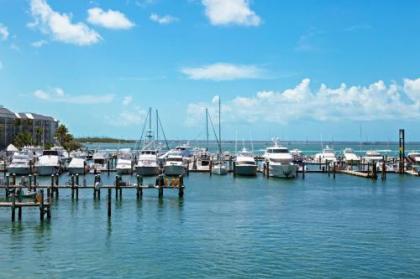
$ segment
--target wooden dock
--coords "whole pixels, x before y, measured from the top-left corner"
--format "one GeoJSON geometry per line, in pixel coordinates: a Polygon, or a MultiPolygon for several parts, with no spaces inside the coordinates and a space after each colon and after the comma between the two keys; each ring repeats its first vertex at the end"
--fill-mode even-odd
{"type": "Polygon", "coordinates": [[[183,176],[175,177],[166,177],[162,175],[157,177],[156,184],[143,184],[143,178],[137,174],[137,183],[130,185],[123,181],[121,177],[117,175],[114,184],[110,185],[102,185],[100,175],[95,176],[94,185],[79,185],[79,175],[71,175],[71,183],[68,185],[58,185],[58,175],[51,175],[51,184],[47,185],[32,184],[32,180],[28,185],[16,185],[15,180],[11,182],[8,178],[5,184],[0,185],[0,189],[6,190],[6,201],[0,202],[0,208],[11,208],[12,215],[11,216],[12,221],[15,221],[15,212],[18,208],[18,216],[19,222],[22,218],[22,207],[40,207],[40,218],[42,222],[46,213],[47,219],[51,219],[51,205],[54,201],[54,197],[58,199],[60,190],[71,190],[71,200],[78,200],[79,194],[79,190],[93,190],[93,198],[96,200],[101,200],[101,190],[107,191],[107,206],[108,218],[111,218],[111,202],[112,190],[115,190],[115,200],[121,200],[123,190],[132,189],[136,190],[136,198],[139,200],[143,195],[144,190],[152,189],[157,190],[159,199],[163,198],[164,189],[177,190],[179,198],[183,198],[185,187],[183,181],[183,176]],[[21,193],[26,189],[36,194],[33,200],[24,201],[21,193]],[[47,189],[47,200],[44,200],[44,190],[47,189]]]}

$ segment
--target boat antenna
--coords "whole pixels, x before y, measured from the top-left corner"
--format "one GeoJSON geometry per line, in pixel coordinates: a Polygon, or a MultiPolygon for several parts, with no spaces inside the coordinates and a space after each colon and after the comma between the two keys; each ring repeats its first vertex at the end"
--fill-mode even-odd
{"type": "Polygon", "coordinates": [[[219,150],[220,154],[222,153],[221,142],[222,137],[221,136],[221,99],[219,95],[218,100],[218,106],[219,120],[218,118],[219,122],[219,150]]]}

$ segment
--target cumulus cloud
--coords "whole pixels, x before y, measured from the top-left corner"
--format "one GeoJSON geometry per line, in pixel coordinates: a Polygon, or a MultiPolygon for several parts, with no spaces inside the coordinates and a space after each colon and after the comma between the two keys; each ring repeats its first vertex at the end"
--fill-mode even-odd
{"type": "Polygon", "coordinates": [[[0,61],[0,70],[4,69],[3,68],[3,64],[1,60],[0,61]]]}
{"type": "Polygon", "coordinates": [[[251,11],[250,5],[248,0],[202,0],[202,3],[205,7],[205,13],[208,18],[213,25],[235,25],[252,26],[256,26],[260,25],[261,21],[260,17],[252,10],[251,11]]]}
{"type": "MultiPolygon", "coordinates": [[[[222,103],[223,121],[235,123],[244,122],[253,123],[259,121],[284,124],[294,120],[307,119],[321,121],[360,120],[407,119],[420,119],[420,79],[413,79],[405,79],[402,86],[395,83],[387,85],[381,80],[366,86],[349,86],[343,83],[337,88],[330,88],[323,83],[317,90],[312,90],[309,79],[304,79],[295,87],[280,92],[272,91],[261,91],[251,97],[245,97],[239,96],[222,103]]],[[[203,117],[204,107],[208,108],[211,114],[217,114],[217,105],[213,102],[190,103],[187,108],[187,124],[193,126],[203,117]]]]}
{"type": "Polygon", "coordinates": [[[74,23],[72,21],[71,15],[54,11],[48,4],[46,0],[31,0],[31,14],[34,20],[35,21],[27,25],[30,27],[35,28],[35,27],[39,28],[42,32],[51,36],[53,40],[80,46],[95,44],[101,40],[101,36],[95,31],[82,22],[74,23]]]}
{"type": "Polygon", "coordinates": [[[105,95],[89,95],[85,94],[83,95],[73,96],[65,94],[63,89],[59,88],[55,88],[51,90],[46,91],[39,89],[33,92],[33,96],[43,101],[50,102],[62,103],[73,104],[87,105],[94,104],[105,104],[110,103],[114,100],[114,96],[109,94],[105,95]]]}
{"type": "Polygon", "coordinates": [[[242,79],[257,79],[263,77],[263,70],[256,66],[252,65],[239,65],[224,63],[217,63],[215,64],[207,65],[199,67],[186,67],[181,69],[181,72],[186,75],[189,79],[198,80],[209,80],[220,81],[242,79]]]}
{"type": "Polygon", "coordinates": [[[153,21],[163,25],[170,24],[175,22],[179,19],[170,15],[159,16],[158,14],[152,13],[149,18],[153,21]]]}
{"type": "Polygon", "coordinates": [[[123,126],[127,127],[128,126],[133,126],[138,125],[144,123],[147,114],[146,110],[142,109],[142,108],[137,106],[133,106],[133,107],[126,109],[122,111],[116,116],[112,117],[108,116],[106,117],[106,121],[113,126],[119,126],[117,127],[123,126]]]}
{"type": "Polygon", "coordinates": [[[92,8],[88,10],[88,16],[87,21],[92,24],[100,26],[111,29],[129,29],[135,26],[135,24],[127,18],[124,14],[119,11],[111,10],[105,11],[100,8],[96,7],[97,8],[92,8]]]}
{"type": "Polygon", "coordinates": [[[1,23],[0,24],[0,39],[5,41],[6,40],[7,40],[9,36],[9,32],[7,26],[6,26],[1,23]]]}

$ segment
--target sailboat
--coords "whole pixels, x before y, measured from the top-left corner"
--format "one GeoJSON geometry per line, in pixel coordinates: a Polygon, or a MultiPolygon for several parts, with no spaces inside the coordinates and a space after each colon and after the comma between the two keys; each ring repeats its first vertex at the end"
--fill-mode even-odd
{"type": "Polygon", "coordinates": [[[219,152],[217,156],[217,159],[215,163],[212,167],[212,172],[213,174],[222,175],[226,175],[228,172],[227,168],[223,159],[224,159],[221,146],[221,104],[220,95],[218,99],[219,103],[217,104],[219,105],[218,112],[219,116],[218,118],[219,124],[218,122],[219,133],[218,142],[219,148],[219,152]]]}

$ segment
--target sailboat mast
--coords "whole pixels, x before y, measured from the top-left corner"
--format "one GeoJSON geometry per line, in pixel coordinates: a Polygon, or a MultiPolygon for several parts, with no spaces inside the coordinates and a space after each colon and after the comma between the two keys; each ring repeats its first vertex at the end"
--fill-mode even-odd
{"type": "Polygon", "coordinates": [[[221,134],[221,104],[220,95],[218,99],[219,103],[218,101],[219,113],[218,111],[219,115],[219,150],[220,154],[222,153],[221,144],[222,139],[221,134]]]}
{"type": "Polygon", "coordinates": [[[208,124],[208,108],[205,109],[206,115],[206,141],[207,151],[209,148],[209,131],[208,127],[209,129],[208,124]]]}
{"type": "Polygon", "coordinates": [[[158,143],[159,139],[159,120],[158,111],[156,108],[156,140],[158,143]]]}

